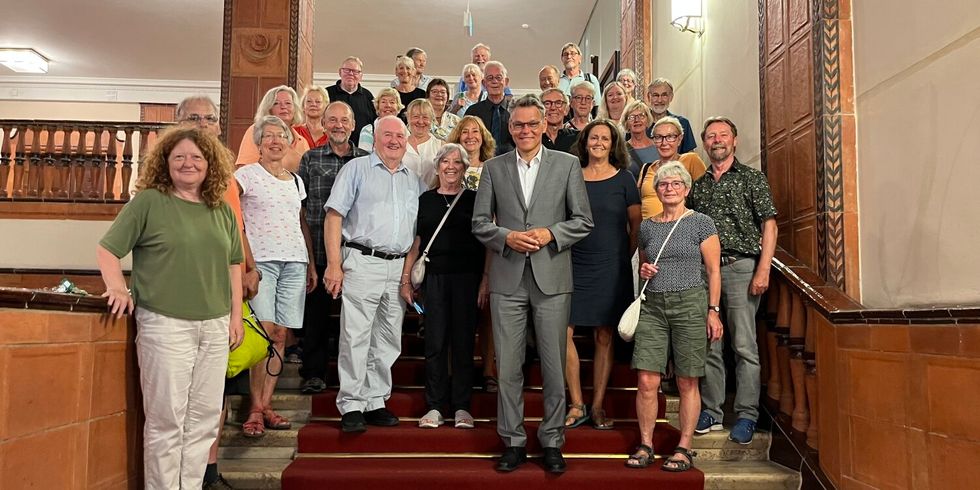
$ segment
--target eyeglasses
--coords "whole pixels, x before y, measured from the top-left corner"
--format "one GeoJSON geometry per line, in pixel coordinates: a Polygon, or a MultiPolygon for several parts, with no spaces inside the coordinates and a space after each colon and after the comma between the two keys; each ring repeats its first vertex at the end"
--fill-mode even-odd
{"type": "Polygon", "coordinates": [[[562,100],[554,100],[552,101],[544,101],[542,102],[544,106],[549,108],[551,107],[560,108],[564,106],[566,101],[562,100]]]}
{"type": "Polygon", "coordinates": [[[669,187],[675,190],[681,189],[686,184],[682,181],[662,181],[657,183],[657,188],[661,190],[665,190],[669,187]]]}
{"type": "Polygon", "coordinates": [[[349,68],[340,68],[341,72],[348,75],[360,75],[362,72],[362,70],[355,69],[349,68]]]}
{"type": "Polygon", "coordinates": [[[538,129],[541,124],[541,120],[538,121],[522,122],[511,121],[510,124],[514,130],[522,131],[526,128],[533,130],[531,131],[538,129]]]}
{"type": "Polygon", "coordinates": [[[647,115],[640,113],[642,114],[634,114],[627,116],[626,120],[631,121],[639,121],[647,119],[647,115]]]}
{"type": "Polygon", "coordinates": [[[503,82],[503,81],[505,77],[501,74],[502,75],[489,75],[485,76],[485,81],[496,82],[503,82]]]}
{"type": "Polygon", "coordinates": [[[580,53],[572,51],[567,51],[569,52],[563,52],[561,55],[562,58],[568,58],[574,56],[578,56],[581,54],[580,53]]]}
{"type": "Polygon", "coordinates": [[[183,119],[183,121],[194,122],[192,123],[198,124],[203,121],[209,124],[214,124],[218,122],[218,116],[211,114],[202,116],[198,114],[190,114],[183,119]]]}
{"type": "Polygon", "coordinates": [[[589,101],[593,101],[594,97],[590,95],[586,95],[584,96],[580,95],[576,95],[571,98],[576,102],[580,102],[578,103],[589,101]]]}
{"type": "Polygon", "coordinates": [[[287,134],[279,132],[281,133],[262,133],[262,140],[287,140],[287,134]]]}
{"type": "Polygon", "coordinates": [[[667,135],[654,135],[652,139],[656,143],[660,143],[665,141],[669,143],[675,143],[679,137],[679,134],[669,134],[667,135]]]}

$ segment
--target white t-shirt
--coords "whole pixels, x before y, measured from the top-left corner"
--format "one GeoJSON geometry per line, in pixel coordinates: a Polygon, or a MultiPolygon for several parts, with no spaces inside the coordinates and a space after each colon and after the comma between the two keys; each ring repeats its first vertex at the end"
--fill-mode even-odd
{"type": "Polygon", "coordinates": [[[243,166],[234,173],[241,190],[241,205],[246,234],[255,261],[260,262],[279,261],[308,263],[308,254],[305,240],[300,227],[300,212],[302,200],[306,198],[305,187],[302,180],[297,176],[288,180],[281,180],[273,176],[259,164],[255,163],[243,166]]]}
{"type": "Polygon", "coordinates": [[[402,161],[405,166],[417,174],[427,186],[432,186],[437,172],[435,157],[440,147],[446,143],[434,137],[430,136],[428,140],[418,146],[418,150],[412,147],[411,143],[406,143],[407,149],[402,161]]]}

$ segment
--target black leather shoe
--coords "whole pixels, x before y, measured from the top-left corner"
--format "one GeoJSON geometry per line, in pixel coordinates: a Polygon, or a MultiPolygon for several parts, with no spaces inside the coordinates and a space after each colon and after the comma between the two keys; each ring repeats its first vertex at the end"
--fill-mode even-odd
{"type": "Polygon", "coordinates": [[[526,449],[523,447],[507,447],[497,462],[496,471],[507,473],[513,471],[526,462],[526,449]]]}
{"type": "Polygon", "coordinates": [[[343,432],[349,433],[362,432],[366,431],[365,420],[364,415],[359,411],[352,411],[342,415],[341,422],[341,427],[343,432]]]}
{"type": "Polygon", "coordinates": [[[543,450],[543,465],[546,471],[557,474],[564,473],[566,469],[566,463],[559,448],[544,447],[543,450]]]}
{"type": "Polygon", "coordinates": [[[387,427],[392,426],[397,426],[400,420],[392,413],[385,408],[380,408],[373,410],[364,413],[364,420],[368,425],[383,426],[387,427]]]}

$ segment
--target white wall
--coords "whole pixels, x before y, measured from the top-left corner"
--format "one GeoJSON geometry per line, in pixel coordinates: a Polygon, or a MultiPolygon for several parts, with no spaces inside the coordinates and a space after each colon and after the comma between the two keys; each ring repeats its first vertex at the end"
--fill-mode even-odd
{"type": "Polygon", "coordinates": [[[675,94],[670,110],[689,119],[698,141],[698,150],[704,157],[699,136],[703,120],[714,115],[730,116],[739,129],[737,155],[741,162],[756,168],[761,166],[758,61],[758,7],[755,1],[704,0],[705,32],[700,38],[692,33],[679,31],[670,25],[670,1],[652,1],[653,49],[652,78],[665,77],[672,81],[675,94]]]}
{"type": "MultiPolygon", "coordinates": [[[[0,219],[0,248],[4,253],[0,255],[0,268],[82,269],[97,269],[95,257],[95,249],[98,242],[111,225],[108,221],[31,220],[25,219],[0,219]]],[[[124,268],[128,270],[132,265],[128,256],[123,262],[124,268]]]]}
{"type": "MultiPolygon", "coordinates": [[[[582,57],[583,71],[591,71],[590,57],[594,55],[599,57],[599,71],[603,70],[614,52],[620,49],[621,11],[621,0],[597,0],[596,4],[591,17],[578,43],[582,51],[582,57]]],[[[560,66],[560,58],[556,52],[555,60],[556,66],[560,66]]]]}
{"type": "Polygon", "coordinates": [[[882,307],[948,304],[980,304],[980,216],[977,184],[980,180],[980,74],[980,12],[975,1],[938,0],[929,3],[927,15],[923,3],[915,0],[863,0],[853,2],[853,18],[858,157],[857,161],[861,259],[862,299],[866,305],[882,307]]]}

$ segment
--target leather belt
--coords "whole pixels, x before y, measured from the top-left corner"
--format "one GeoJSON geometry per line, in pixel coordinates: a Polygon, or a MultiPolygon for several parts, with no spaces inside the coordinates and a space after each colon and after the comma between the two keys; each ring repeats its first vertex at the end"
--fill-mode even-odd
{"type": "Polygon", "coordinates": [[[720,265],[725,266],[730,265],[740,260],[747,259],[755,259],[755,257],[746,256],[738,255],[722,255],[720,258],[720,265]]]}
{"type": "Polygon", "coordinates": [[[397,260],[406,257],[407,254],[396,254],[383,252],[354,242],[342,242],[342,246],[354,249],[360,251],[363,255],[367,255],[387,260],[397,260]]]}

